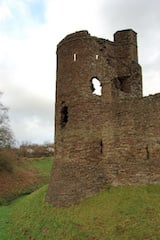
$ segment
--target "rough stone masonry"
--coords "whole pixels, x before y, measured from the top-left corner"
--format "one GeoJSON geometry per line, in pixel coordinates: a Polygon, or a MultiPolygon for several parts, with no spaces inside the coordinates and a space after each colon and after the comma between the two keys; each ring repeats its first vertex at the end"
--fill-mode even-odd
{"type": "Polygon", "coordinates": [[[57,51],[57,68],[56,101],[55,138],[55,159],[47,196],[46,201],[56,206],[67,206],[78,203],[82,199],[92,195],[104,188],[107,184],[116,185],[156,183],[160,183],[160,94],[144,97],[142,95],[142,79],[141,68],[138,63],[137,44],[137,34],[132,29],[117,31],[114,35],[114,41],[99,38],[92,36],[86,31],[82,31],[76,32],[67,36],[58,44],[57,51]],[[99,95],[95,91],[96,87],[93,80],[96,80],[99,84],[99,95]]]}

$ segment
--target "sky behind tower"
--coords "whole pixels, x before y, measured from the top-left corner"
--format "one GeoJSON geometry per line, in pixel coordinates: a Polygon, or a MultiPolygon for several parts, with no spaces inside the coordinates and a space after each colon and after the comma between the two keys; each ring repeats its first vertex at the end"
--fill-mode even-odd
{"type": "Polygon", "coordinates": [[[93,35],[111,40],[113,40],[113,34],[118,30],[131,28],[138,33],[138,39],[139,61],[142,67],[143,75],[143,91],[144,95],[152,94],[160,92],[160,32],[159,28],[160,22],[160,0],[99,0],[40,0],[0,0],[0,89],[4,94],[2,99],[3,103],[9,107],[11,126],[14,132],[16,138],[19,142],[26,141],[36,143],[42,143],[45,141],[53,141],[54,104],[55,100],[56,59],[56,47],[59,41],[68,34],[80,30],[87,30],[93,35]]]}

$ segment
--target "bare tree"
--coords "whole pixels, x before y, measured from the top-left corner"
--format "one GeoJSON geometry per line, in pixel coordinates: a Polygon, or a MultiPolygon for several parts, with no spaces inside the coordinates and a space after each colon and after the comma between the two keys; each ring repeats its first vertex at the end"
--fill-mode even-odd
{"type": "MultiPolygon", "coordinates": [[[[14,143],[14,138],[13,133],[10,127],[9,123],[8,108],[6,107],[0,102],[0,148],[9,147],[11,147],[14,143]]],[[[0,97],[2,96],[2,92],[0,92],[0,97]]]]}

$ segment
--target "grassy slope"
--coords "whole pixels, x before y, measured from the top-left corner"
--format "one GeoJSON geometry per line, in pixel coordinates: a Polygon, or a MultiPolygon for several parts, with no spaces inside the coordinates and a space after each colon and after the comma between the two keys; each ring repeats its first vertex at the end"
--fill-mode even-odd
{"type": "Polygon", "coordinates": [[[33,191],[43,185],[47,183],[50,175],[51,166],[53,161],[54,160],[50,157],[46,158],[32,159],[25,159],[19,163],[13,172],[8,172],[6,171],[0,172],[0,205],[6,204],[8,202],[23,194],[32,192],[33,191]]]}
{"type": "Polygon", "coordinates": [[[101,192],[94,196],[84,200],[78,205],[67,208],[58,208],[47,205],[44,201],[47,186],[42,187],[41,189],[27,196],[17,200],[11,205],[7,207],[1,207],[0,222],[0,240],[16,240],[31,239],[40,240],[44,239],[53,240],[130,240],[156,240],[160,239],[160,203],[159,199],[160,193],[160,185],[149,185],[147,186],[134,186],[112,187],[101,192]]]}
{"type": "Polygon", "coordinates": [[[33,159],[32,162],[32,167],[38,170],[39,176],[47,180],[48,180],[48,179],[50,176],[51,168],[53,160],[52,157],[48,157],[48,158],[33,159]]]}

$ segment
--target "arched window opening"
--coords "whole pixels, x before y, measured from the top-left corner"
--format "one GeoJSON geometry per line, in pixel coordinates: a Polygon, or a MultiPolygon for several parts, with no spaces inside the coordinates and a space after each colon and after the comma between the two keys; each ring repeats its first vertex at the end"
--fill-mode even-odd
{"type": "Polygon", "coordinates": [[[94,94],[100,96],[102,95],[102,85],[100,81],[96,78],[95,77],[91,79],[91,86],[92,94],[94,94]]]}
{"type": "Polygon", "coordinates": [[[68,107],[67,106],[63,106],[61,110],[61,127],[64,128],[68,121],[68,107]]]}

